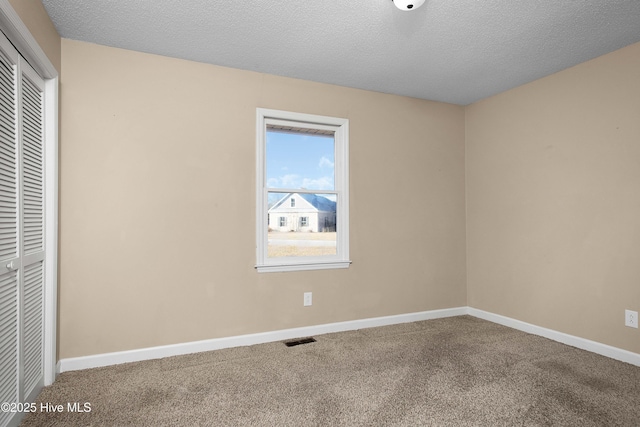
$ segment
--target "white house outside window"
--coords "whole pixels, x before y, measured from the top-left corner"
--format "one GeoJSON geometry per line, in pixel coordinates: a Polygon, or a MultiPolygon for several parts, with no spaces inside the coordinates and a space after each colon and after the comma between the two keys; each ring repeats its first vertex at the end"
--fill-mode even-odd
{"type": "Polygon", "coordinates": [[[348,136],[348,120],[330,117],[263,109],[257,109],[257,238],[256,268],[261,272],[306,270],[336,268],[347,268],[350,263],[349,257],[348,136]]]}

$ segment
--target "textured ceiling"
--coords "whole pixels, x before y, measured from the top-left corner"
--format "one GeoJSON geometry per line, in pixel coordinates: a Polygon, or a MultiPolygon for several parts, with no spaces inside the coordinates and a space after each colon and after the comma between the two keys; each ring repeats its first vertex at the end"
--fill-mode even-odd
{"type": "Polygon", "coordinates": [[[427,0],[423,6],[412,11],[400,11],[388,0],[255,0],[248,2],[220,0],[42,0],[61,37],[110,46],[254,71],[382,92],[465,105],[634,43],[640,41],[640,0],[427,0]]]}

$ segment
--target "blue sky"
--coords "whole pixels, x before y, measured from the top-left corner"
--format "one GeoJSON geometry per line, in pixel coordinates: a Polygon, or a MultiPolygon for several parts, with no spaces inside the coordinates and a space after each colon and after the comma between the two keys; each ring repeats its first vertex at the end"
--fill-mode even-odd
{"type": "Polygon", "coordinates": [[[309,134],[282,133],[268,130],[266,137],[266,176],[268,188],[278,188],[326,190],[334,190],[334,140],[332,136],[321,136],[309,134]]]}

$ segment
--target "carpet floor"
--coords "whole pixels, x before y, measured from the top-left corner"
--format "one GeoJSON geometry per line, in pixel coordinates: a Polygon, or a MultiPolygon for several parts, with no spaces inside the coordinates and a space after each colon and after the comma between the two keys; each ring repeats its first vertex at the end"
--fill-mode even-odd
{"type": "Polygon", "coordinates": [[[455,317],[315,336],[316,342],[290,347],[278,342],[92,369],[61,373],[54,384],[43,389],[36,403],[63,404],[66,410],[59,413],[35,412],[23,418],[22,426],[591,426],[640,426],[640,367],[621,362],[469,316],[455,317]],[[90,403],[90,412],[74,413],[66,411],[68,402],[90,403]]]}

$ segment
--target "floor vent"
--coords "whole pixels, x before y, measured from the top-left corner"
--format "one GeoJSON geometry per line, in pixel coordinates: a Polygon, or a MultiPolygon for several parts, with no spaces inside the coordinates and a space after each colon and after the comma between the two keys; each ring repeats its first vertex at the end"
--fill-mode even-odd
{"type": "Polygon", "coordinates": [[[287,347],[291,347],[299,345],[311,343],[316,342],[315,338],[310,337],[309,338],[305,338],[284,342],[284,343],[287,347]]]}

